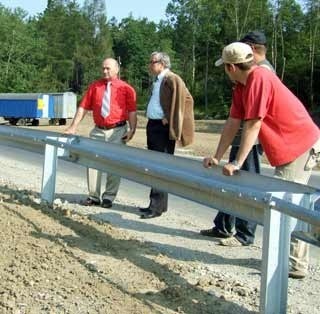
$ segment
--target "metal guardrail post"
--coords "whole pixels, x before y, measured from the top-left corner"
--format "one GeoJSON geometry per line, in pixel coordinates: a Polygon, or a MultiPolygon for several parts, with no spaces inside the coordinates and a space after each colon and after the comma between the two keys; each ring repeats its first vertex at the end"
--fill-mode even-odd
{"type": "Polygon", "coordinates": [[[262,270],[261,278],[260,301],[260,313],[269,314],[281,314],[286,313],[288,278],[288,261],[290,242],[290,235],[289,228],[287,224],[287,219],[289,217],[273,209],[265,210],[265,218],[263,232],[262,270]]]}
{"type": "MultiPolygon", "coordinates": [[[[271,203],[269,208],[265,209],[264,221],[263,238],[262,269],[260,295],[260,313],[269,314],[285,314],[287,307],[288,284],[289,262],[290,247],[291,233],[296,226],[301,225],[296,219],[273,209],[273,204],[271,203]]],[[[307,209],[313,209],[314,205],[310,195],[305,194],[276,192],[272,194],[279,198],[290,201],[295,204],[305,207],[307,209]]]]}
{"type": "Polygon", "coordinates": [[[57,154],[58,148],[54,146],[46,144],[45,149],[45,154],[43,170],[42,182],[41,199],[46,201],[51,204],[53,203],[54,199],[56,179],[57,160],[58,160],[57,154]]]}
{"type": "MultiPolygon", "coordinates": [[[[63,148],[48,144],[45,144],[45,151],[43,171],[42,182],[41,198],[46,201],[50,204],[52,204],[54,200],[56,180],[57,167],[58,157],[64,157],[69,156],[69,151],[63,148]]],[[[56,137],[48,137],[48,139],[55,141],[59,141],[65,143],[70,143],[77,140],[77,137],[72,138],[60,137],[62,138],[56,137]]]]}

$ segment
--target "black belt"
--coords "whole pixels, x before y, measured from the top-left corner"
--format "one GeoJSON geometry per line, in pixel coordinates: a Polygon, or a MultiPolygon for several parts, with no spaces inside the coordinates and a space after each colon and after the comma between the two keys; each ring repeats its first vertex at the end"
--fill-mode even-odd
{"type": "Polygon", "coordinates": [[[126,120],[118,122],[117,123],[106,126],[100,126],[96,125],[97,128],[105,130],[113,129],[114,128],[124,126],[126,124],[126,120]]]}
{"type": "Polygon", "coordinates": [[[150,119],[149,117],[148,122],[153,124],[157,124],[161,123],[162,125],[162,119],[150,119]]]}

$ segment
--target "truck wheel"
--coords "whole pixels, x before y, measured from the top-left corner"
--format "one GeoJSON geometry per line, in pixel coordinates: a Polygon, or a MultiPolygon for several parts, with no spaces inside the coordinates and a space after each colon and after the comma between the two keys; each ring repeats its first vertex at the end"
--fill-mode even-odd
{"type": "Polygon", "coordinates": [[[32,126],[39,126],[39,120],[37,119],[33,119],[32,122],[32,126]]]}
{"type": "Polygon", "coordinates": [[[19,124],[23,126],[27,125],[27,120],[22,118],[23,119],[19,119],[19,124]]]}
{"type": "Polygon", "coordinates": [[[66,125],[66,119],[65,118],[61,118],[60,120],[59,118],[59,125],[66,125]]]}
{"type": "Polygon", "coordinates": [[[9,118],[9,124],[12,125],[17,125],[17,123],[19,120],[19,118],[9,118]]]}

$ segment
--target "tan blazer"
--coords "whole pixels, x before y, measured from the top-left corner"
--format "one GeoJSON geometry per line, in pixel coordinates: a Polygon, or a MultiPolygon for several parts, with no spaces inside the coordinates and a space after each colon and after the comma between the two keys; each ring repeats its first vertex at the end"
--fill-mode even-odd
{"type": "Polygon", "coordinates": [[[160,87],[160,102],[166,118],[169,122],[169,137],[173,140],[181,141],[182,146],[186,146],[192,143],[194,139],[194,132],[195,128],[193,107],[194,103],[192,96],[180,76],[170,71],[164,77],[160,87]]]}

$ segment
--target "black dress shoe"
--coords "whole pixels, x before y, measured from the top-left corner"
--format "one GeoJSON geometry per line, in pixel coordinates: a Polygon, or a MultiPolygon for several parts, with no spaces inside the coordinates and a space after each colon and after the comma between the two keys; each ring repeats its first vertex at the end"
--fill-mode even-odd
{"type": "Polygon", "coordinates": [[[148,211],[141,215],[140,218],[143,219],[148,219],[158,217],[162,215],[162,213],[153,212],[152,210],[148,210],[148,211]]]}
{"type": "Polygon", "coordinates": [[[221,232],[215,227],[214,227],[210,229],[208,229],[200,230],[200,234],[204,236],[214,237],[219,238],[228,238],[233,235],[226,235],[221,232]]]}
{"type": "Polygon", "coordinates": [[[149,207],[139,207],[139,211],[143,213],[147,213],[147,212],[151,211],[149,207]]]}
{"type": "Polygon", "coordinates": [[[108,199],[103,199],[102,202],[101,206],[104,208],[111,208],[112,206],[112,201],[108,199]]]}
{"type": "Polygon", "coordinates": [[[79,202],[82,204],[80,205],[89,206],[96,206],[100,205],[100,201],[95,200],[90,198],[89,196],[86,200],[79,202]]]}

